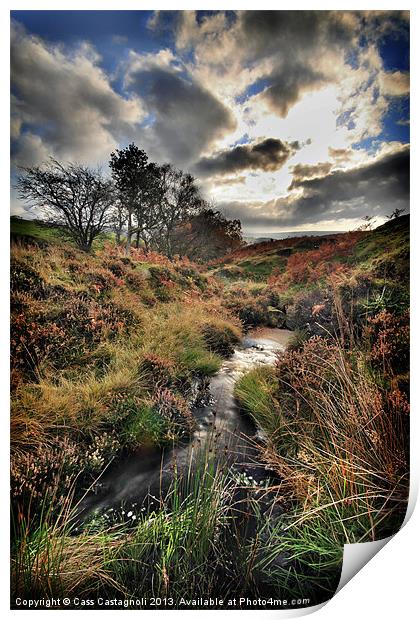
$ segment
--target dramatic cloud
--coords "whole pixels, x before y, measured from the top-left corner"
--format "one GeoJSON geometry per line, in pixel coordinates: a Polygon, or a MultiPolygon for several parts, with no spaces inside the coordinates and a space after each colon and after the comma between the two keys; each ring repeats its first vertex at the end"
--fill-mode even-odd
{"type": "Polygon", "coordinates": [[[200,176],[226,175],[245,170],[251,170],[274,171],[282,167],[285,163],[300,147],[299,142],[288,143],[278,139],[268,138],[260,142],[252,144],[239,145],[229,150],[221,151],[208,158],[203,158],[195,165],[195,172],[200,176]]]}
{"type": "Polygon", "coordinates": [[[153,124],[148,130],[140,133],[155,152],[159,153],[161,158],[167,157],[179,165],[184,165],[189,163],[210,147],[213,142],[225,134],[235,130],[236,121],[232,112],[209,91],[193,80],[183,75],[179,68],[170,64],[145,64],[140,57],[134,56],[127,74],[127,87],[144,98],[149,111],[153,118],[153,124]]]}
{"type": "Polygon", "coordinates": [[[40,24],[30,13],[18,12],[12,28],[12,162],[21,166],[43,162],[48,156],[93,164],[106,163],[112,150],[133,141],[156,162],[168,161],[196,175],[206,198],[229,215],[242,219],[244,227],[342,229],[357,226],[364,214],[385,214],[407,205],[407,179],[409,128],[407,97],[409,93],[408,53],[409,17],[405,11],[278,11],[157,11],[139,18],[137,36],[121,28],[106,35],[91,31],[87,42],[83,16],[67,25],[61,11],[53,13],[58,33],[51,32],[52,44],[35,33],[40,24]],[[66,31],[65,40],[59,41],[58,32],[66,31]]]}
{"type": "Polygon", "coordinates": [[[336,78],[334,63],[342,64],[342,53],[352,45],[357,19],[352,15],[321,11],[265,11],[259,12],[249,11],[242,14],[242,28],[244,40],[248,41],[247,47],[253,53],[254,61],[266,56],[271,56],[272,69],[266,77],[271,84],[261,93],[261,98],[267,101],[268,105],[282,117],[286,116],[291,107],[299,100],[305,92],[318,89],[336,78]]]}
{"type": "MultiPolygon", "coordinates": [[[[238,95],[250,84],[259,80],[262,86],[259,98],[267,103],[280,117],[285,117],[290,109],[305,93],[319,88],[336,79],[337,67],[344,64],[344,55],[356,45],[359,20],[355,13],[344,12],[318,11],[239,11],[232,20],[223,12],[212,15],[198,21],[195,12],[179,12],[171,24],[176,34],[176,45],[180,51],[193,49],[195,58],[194,70],[197,75],[218,90],[232,96],[238,95]]],[[[158,28],[168,24],[169,14],[162,12],[156,18],[154,26],[158,28]]]]}
{"type": "Polygon", "coordinates": [[[387,73],[383,72],[379,75],[379,81],[382,92],[384,95],[395,96],[405,96],[409,94],[410,88],[410,81],[409,74],[405,72],[396,71],[387,73]]]}
{"type": "Polygon", "coordinates": [[[310,179],[324,176],[329,173],[334,164],[327,162],[322,162],[313,165],[305,164],[297,164],[291,168],[293,176],[293,180],[291,184],[288,189],[290,190],[299,186],[302,180],[310,179]]]}
{"type": "Polygon", "coordinates": [[[348,217],[359,217],[372,214],[383,215],[402,205],[407,206],[409,195],[409,148],[404,148],[379,158],[368,164],[351,169],[334,171],[324,176],[311,179],[304,179],[294,187],[303,190],[303,195],[292,205],[296,216],[310,222],[328,212],[337,216],[344,214],[348,217]]]}
{"type": "Polygon", "coordinates": [[[352,149],[346,148],[335,148],[329,147],[328,150],[329,156],[338,162],[347,162],[351,160],[352,154],[352,149]]]}
{"type": "Polygon", "coordinates": [[[264,202],[247,203],[238,201],[224,204],[225,209],[231,217],[239,217],[246,226],[256,228],[291,227],[297,220],[302,225],[318,223],[327,220],[337,221],[341,220],[358,222],[364,215],[383,216],[389,214],[396,208],[407,208],[409,199],[409,149],[404,147],[376,159],[368,164],[346,170],[337,170],[328,174],[296,183],[294,188],[301,190],[297,196],[292,195],[264,202]]]}
{"type": "Polygon", "coordinates": [[[66,55],[60,46],[48,45],[38,38],[27,34],[22,27],[13,25],[11,40],[12,114],[15,140],[12,151],[15,161],[20,164],[39,163],[49,154],[64,158],[95,162],[108,158],[110,151],[133,130],[133,126],[145,115],[137,98],[124,98],[113,90],[107,77],[97,64],[98,56],[90,46],[84,45],[66,55]]]}

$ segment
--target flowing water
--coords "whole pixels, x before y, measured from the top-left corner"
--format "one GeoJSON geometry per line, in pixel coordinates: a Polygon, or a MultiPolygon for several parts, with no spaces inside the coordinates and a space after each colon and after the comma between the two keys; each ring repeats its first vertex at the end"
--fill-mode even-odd
{"type": "Polygon", "coordinates": [[[255,465],[256,446],[256,430],[251,420],[242,414],[234,397],[234,385],[242,374],[260,365],[271,365],[275,363],[277,355],[284,350],[291,335],[290,331],[274,328],[265,328],[249,332],[243,339],[241,344],[223,364],[220,370],[210,381],[209,389],[210,395],[208,404],[194,408],[193,412],[198,428],[188,442],[182,442],[171,448],[142,448],[112,466],[103,475],[94,492],[88,495],[79,505],[79,514],[85,517],[91,513],[123,505],[139,505],[147,498],[157,498],[168,488],[173,476],[174,467],[181,471],[192,466],[201,456],[204,448],[234,467],[237,471],[257,477],[267,474],[255,465]]]}

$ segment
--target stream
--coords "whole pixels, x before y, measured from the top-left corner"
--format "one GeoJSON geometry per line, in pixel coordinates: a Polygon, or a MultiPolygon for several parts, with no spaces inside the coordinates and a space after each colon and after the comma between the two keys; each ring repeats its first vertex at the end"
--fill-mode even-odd
{"type": "Polygon", "coordinates": [[[256,481],[267,476],[264,466],[256,466],[256,441],[258,437],[255,426],[249,418],[241,413],[234,397],[234,385],[241,375],[260,365],[273,365],[279,352],[283,352],[293,332],[276,328],[260,328],[247,333],[240,344],[229,358],[225,360],[217,374],[210,379],[209,387],[210,397],[207,404],[193,408],[193,414],[198,426],[192,437],[171,447],[163,449],[155,447],[141,448],[113,464],[103,474],[95,487],[78,505],[78,516],[83,520],[93,513],[98,514],[106,510],[138,506],[147,500],[150,506],[150,500],[157,500],[170,485],[175,467],[181,472],[192,466],[203,454],[204,450],[208,450],[217,459],[221,459],[238,472],[251,477],[256,481]]]}

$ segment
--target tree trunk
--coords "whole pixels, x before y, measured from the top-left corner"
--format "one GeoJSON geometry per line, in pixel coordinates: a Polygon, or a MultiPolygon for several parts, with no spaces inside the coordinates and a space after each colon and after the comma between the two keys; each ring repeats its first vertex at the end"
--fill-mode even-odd
{"type": "Polygon", "coordinates": [[[130,255],[131,246],[132,230],[132,213],[131,208],[128,213],[127,228],[127,235],[125,252],[126,256],[130,255]]]}
{"type": "Polygon", "coordinates": [[[140,231],[137,231],[136,236],[136,248],[139,249],[140,245],[140,231]]]}

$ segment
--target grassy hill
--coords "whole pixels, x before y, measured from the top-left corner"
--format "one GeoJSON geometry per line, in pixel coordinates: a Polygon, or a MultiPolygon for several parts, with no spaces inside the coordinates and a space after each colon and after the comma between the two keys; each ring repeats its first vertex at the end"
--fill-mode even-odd
{"type": "Polygon", "coordinates": [[[248,280],[259,282],[263,282],[273,274],[278,274],[286,271],[289,257],[296,254],[314,252],[314,260],[324,260],[343,261],[355,265],[364,263],[369,268],[368,262],[378,258],[380,262],[394,262],[398,264],[407,263],[408,257],[409,215],[390,221],[374,230],[318,236],[307,236],[269,241],[249,245],[213,263],[211,269],[214,274],[231,281],[248,280]],[[330,246],[332,250],[327,257],[317,257],[316,252],[323,246],[330,246]],[[344,239],[348,241],[347,246],[343,249],[340,245],[344,239]]]}
{"type": "Polygon", "coordinates": [[[38,220],[29,220],[21,218],[17,216],[12,216],[10,219],[10,234],[12,242],[21,240],[25,242],[36,241],[38,242],[47,241],[54,243],[60,241],[60,233],[65,234],[56,227],[52,227],[38,220]]]}
{"type": "Polygon", "coordinates": [[[282,596],[309,595],[318,602],[334,592],[341,570],[343,544],[371,541],[395,533],[403,520],[408,496],[408,468],[409,218],[405,215],[372,231],[282,240],[248,246],[207,267],[133,249],[129,258],[113,243],[104,239],[87,255],[65,239],[60,230],[16,219],[12,221],[11,276],[12,350],[12,493],[14,534],[12,556],[13,587],[17,596],[76,594],[118,596],[122,593],[174,596],[185,592],[185,584],[197,583],[190,595],[219,595],[213,576],[220,573],[226,583],[246,583],[253,593],[254,583],[274,583],[282,596]],[[71,503],[93,484],[109,462],[139,448],[170,445],[191,436],[197,425],[191,410],[205,392],[206,379],[216,373],[245,330],[255,326],[287,327],[295,332],[290,346],[273,367],[258,367],[239,378],[234,389],[238,403],[260,431],[257,447],[260,467],[276,473],[277,507],[263,514],[257,494],[246,506],[255,518],[255,536],[234,546],[230,525],[238,503],[227,469],[207,462],[188,480],[192,487],[184,488],[174,472],[174,487],[169,497],[134,525],[118,521],[112,526],[100,516],[78,533],[68,516],[71,503]],[[273,557],[282,559],[273,569],[273,557]]]}
{"type": "Polygon", "coordinates": [[[334,306],[339,300],[352,315],[357,325],[367,313],[392,308],[406,309],[408,304],[409,242],[409,215],[388,222],[375,230],[340,234],[323,237],[307,237],[270,242],[245,247],[211,266],[209,272],[224,281],[226,306],[239,315],[245,325],[263,324],[305,330],[308,335],[323,334],[326,328],[339,329],[334,317],[334,306]]]}
{"type": "Polygon", "coordinates": [[[257,281],[264,281],[274,272],[284,271],[287,265],[287,260],[292,254],[319,249],[322,244],[329,242],[333,243],[342,236],[335,234],[319,236],[306,236],[268,241],[248,245],[217,261],[211,265],[215,275],[231,280],[247,279],[257,281]]]}
{"type": "MultiPolygon", "coordinates": [[[[52,244],[66,243],[70,245],[75,245],[72,239],[66,233],[65,229],[58,226],[51,225],[38,219],[28,220],[14,215],[10,219],[10,234],[11,242],[34,243],[41,245],[45,242],[52,244]]],[[[105,232],[98,236],[93,243],[93,249],[103,248],[105,241],[114,241],[115,235],[110,232],[105,232]]]]}
{"type": "Polygon", "coordinates": [[[19,493],[28,494],[34,482],[21,455],[32,451],[32,468],[42,461],[49,471],[38,465],[47,482],[60,469],[70,468],[87,453],[95,453],[92,463],[86,465],[88,481],[100,467],[105,456],[131,445],[162,444],[192,432],[194,425],[190,412],[196,381],[214,373],[240,337],[240,323],[220,302],[218,285],[203,275],[188,261],[171,262],[161,256],[133,251],[129,259],[112,244],[90,256],[61,241],[33,240],[33,224],[27,227],[31,234],[26,240],[13,243],[11,255],[12,353],[12,447],[19,493]],[[45,453],[61,455],[45,465],[45,453]]]}

